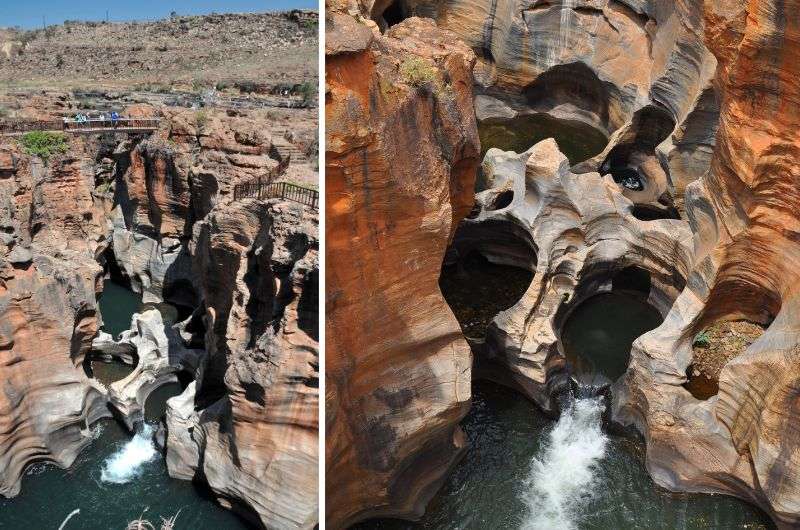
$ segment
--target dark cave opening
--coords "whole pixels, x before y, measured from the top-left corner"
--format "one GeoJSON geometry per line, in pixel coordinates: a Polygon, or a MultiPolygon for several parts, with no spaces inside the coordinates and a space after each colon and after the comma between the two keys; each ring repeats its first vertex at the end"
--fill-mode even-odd
{"type": "Polygon", "coordinates": [[[388,27],[391,27],[401,22],[407,18],[404,8],[399,1],[394,1],[386,8],[382,14],[382,16],[388,27]]]}
{"type": "Polygon", "coordinates": [[[533,280],[537,260],[533,243],[523,229],[510,222],[493,220],[480,223],[463,222],[456,233],[453,243],[449,249],[440,274],[439,283],[443,296],[459,322],[465,337],[479,340],[485,337],[489,326],[497,314],[514,306],[525,293],[533,280]]]}
{"type": "Polygon", "coordinates": [[[636,204],[632,211],[632,215],[639,220],[644,221],[651,221],[663,219],[674,219],[679,220],[681,217],[676,207],[664,207],[646,204],[636,204]]]}
{"type": "Polygon", "coordinates": [[[592,69],[583,62],[576,62],[552,67],[538,77],[523,90],[526,99],[533,108],[542,111],[547,111],[562,104],[569,103],[582,110],[594,114],[604,127],[608,126],[610,117],[609,108],[610,94],[608,88],[592,69]]]}
{"type": "Polygon", "coordinates": [[[497,195],[494,199],[488,207],[487,205],[487,210],[492,211],[500,210],[505,208],[509,206],[513,201],[514,197],[514,190],[505,190],[497,195]]]}
{"type": "Polygon", "coordinates": [[[175,306],[178,315],[176,321],[183,321],[190,317],[195,308],[199,302],[199,297],[195,287],[189,279],[179,279],[168,283],[163,287],[162,297],[164,301],[175,306]]]}

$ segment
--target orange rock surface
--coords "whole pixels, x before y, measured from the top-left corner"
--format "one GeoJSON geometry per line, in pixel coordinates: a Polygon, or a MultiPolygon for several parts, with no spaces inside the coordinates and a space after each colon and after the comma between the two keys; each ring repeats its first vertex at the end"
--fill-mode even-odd
{"type": "Polygon", "coordinates": [[[384,37],[350,16],[335,14],[329,27],[326,94],[327,292],[326,326],[327,528],[342,528],[358,520],[378,515],[419,517],[465,444],[458,423],[469,407],[471,353],[439,289],[437,280],[445,251],[456,225],[470,210],[479,151],[472,96],[473,52],[428,20],[410,19],[392,28],[384,37]]]}

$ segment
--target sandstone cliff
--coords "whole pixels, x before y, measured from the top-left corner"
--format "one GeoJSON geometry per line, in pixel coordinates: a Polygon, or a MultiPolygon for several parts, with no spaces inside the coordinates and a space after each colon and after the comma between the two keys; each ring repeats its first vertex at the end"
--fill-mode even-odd
{"type": "Polygon", "coordinates": [[[167,419],[167,459],[170,475],[185,479],[202,478],[224,502],[243,514],[260,522],[266,528],[312,528],[317,522],[317,495],[319,378],[318,315],[318,252],[317,217],[300,205],[272,201],[268,203],[246,200],[240,203],[220,205],[196,226],[192,246],[193,261],[204,308],[206,356],[197,382],[192,384],[182,396],[169,401],[167,419]]]}
{"type": "MultiPolygon", "coordinates": [[[[20,476],[30,462],[48,460],[66,468],[91,440],[90,423],[114,410],[131,429],[141,418],[147,395],[182,371],[198,378],[182,398],[188,415],[201,410],[196,426],[197,445],[185,455],[179,452],[194,442],[177,427],[169,431],[168,455],[174,475],[207,481],[224,505],[235,508],[261,526],[310,528],[316,523],[318,374],[317,216],[299,205],[285,201],[232,203],[233,185],[259,177],[283,159],[272,141],[269,123],[213,110],[203,112],[134,106],[127,113],[163,116],[162,128],[151,136],[69,136],[67,153],[52,156],[47,164],[24,153],[16,139],[4,139],[0,149],[0,348],[0,378],[6,386],[0,405],[0,495],[17,495],[20,476]],[[104,275],[111,274],[144,293],[146,300],[167,300],[194,310],[193,319],[169,329],[154,309],[137,316],[118,341],[97,332],[100,322],[96,301],[104,275]],[[83,361],[90,355],[120,356],[136,363],[132,375],[107,387],[91,377],[83,361]],[[177,446],[170,445],[177,435],[183,437],[177,446]]],[[[43,112],[74,103],[41,97],[43,112]]]]}
{"type": "Polygon", "coordinates": [[[393,28],[385,35],[347,15],[335,13],[328,27],[326,115],[328,124],[326,161],[327,209],[327,301],[326,320],[327,522],[330,528],[341,528],[353,521],[376,515],[418,517],[464,446],[459,424],[470,403],[470,352],[439,290],[437,280],[444,252],[458,222],[470,210],[479,150],[474,120],[471,69],[475,56],[450,34],[439,30],[430,22],[415,18],[393,28]]]}
{"type": "Polygon", "coordinates": [[[795,527],[800,521],[800,461],[794,449],[798,422],[796,402],[797,359],[800,330],[797,323],[797,239],[800,172],[796,166],[800,149],[797,71],[796,60],[800,51],[800,21],[797,2],[709,2],[705,2],[705,40],[720,62],[716,83],[724,96],[717,143],[710,172],[687,190],[687,208],[695,237],[695,268],[687,290],[679,297],[664,326],[641,338],[634,346],[632,363],[618,403],[618,415],[636,423],[648,435],[648,467],[658,482],[674,489],[729,492],[760,505],[782,526],[795,527]],[[679,385],[694,354],[690,345],[695,333],[718,321],[744,319],[766,326],[764,334],[721,370],[718,395],[706,401],[693,400],[679,385]]]}
{"type": "Polygon", "coordinates": [[[94,177],[82,162],[81,154],[77,149],[49,167],[29,158],[8,142],[0,144],[0,323],[0,379],[4,388],[0,400],[0,494],[11,497],[20,491],[19,481],[26,465],[33,461],[52,461],[62,466],[70,465],[77,455],[91,440],[87,425],[108,413],[104,398],[83,373],[81,365],[99,325],[95,293],[102,270],[95,260],[94,251],[101,234],[102,210],[97,208],[92,198],[94,177]]]}

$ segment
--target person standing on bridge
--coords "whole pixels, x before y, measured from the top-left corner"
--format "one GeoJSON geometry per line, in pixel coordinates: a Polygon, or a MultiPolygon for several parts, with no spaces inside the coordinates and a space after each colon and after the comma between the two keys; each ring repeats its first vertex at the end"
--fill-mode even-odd
{"type": "Polygon", "coordinates": [[[117,125],[119,121],[119,115],[116,111],[112,111],[111,114],[112,127],[116,128],[117,125]]]}

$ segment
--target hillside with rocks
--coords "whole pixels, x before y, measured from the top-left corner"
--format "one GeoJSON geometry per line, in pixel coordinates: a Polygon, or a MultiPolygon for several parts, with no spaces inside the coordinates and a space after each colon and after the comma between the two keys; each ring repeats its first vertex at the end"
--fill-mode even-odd
{"type": "Polygon", "coordinates": [[[177,16],[153,22],[129,22],[115,23],[71,21],[34,31],[0,30],[0,87],[131,87],[135,86],[165,89],[172,87],[211,87],[244,84],[245,88],[259,88],[263,91],[276,86],[299,85],[307,82],[317,86],[318,13],[305,11],[245,14],[216,14],[197,16],[177,16]]]}

